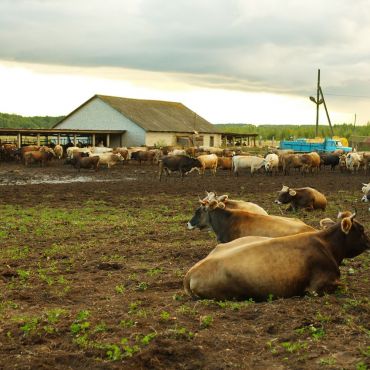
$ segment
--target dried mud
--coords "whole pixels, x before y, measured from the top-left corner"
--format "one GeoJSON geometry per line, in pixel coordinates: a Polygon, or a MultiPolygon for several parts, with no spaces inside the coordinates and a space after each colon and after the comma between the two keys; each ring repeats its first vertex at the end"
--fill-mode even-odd
{"type": "Polygon", "coordinates": [[[224,171],[214,177],[207,173],[203,179],[194,173],[182,181],[175,174],[159,183],[156,177],[157,167],[129,165],[93,172],[85,170],[79,174],[72,168],[57,163],[45,168],[27,168],[13,164],[0,164],[0,216],[8,206],[26,210],[49,208],[61,209],[82,216],[88,206],[98,226],[78,229],[73,225],[68,233],[51,235],[32,232],[21,237],[12,229],[13,235],[0,239],[0,251],[27,245],[29,254],[14,259],[8,254],[0,254],[0,368],[9,369],[102,369],[224,369],[229,368],[252,369],[355,369],[359,366],[369,366],[369,294],[369,252],[349,261],[341,268],[345,289],[335,294],[322,297],[302,297],[259,303],[221,303],[210,301],[194,301],[183,293],[182,278],[191,266],[209,253],[216,244],[214,236],[209,231],[186,231],[186,222],[196,207],[198,197],[203,195],[205,190],[228,194],[232,197],[256,202],[273,215],[286,212],[273,203],[274,197],[283,184],[294,186],[313,186],[327,195],[330,205],[326,212],[300,212],[295,215],[316,228],[321,217],[336,217],[338,210],[357,209],[358,219],[370,231],[368,205],[361,203],[361,184],[370,180],[362,174],[351,175],[328,171],[306,176],[295,174],[286,177],[243,174],[237,178],[224,171]],[[63,316],[48,329],[45,311],[63,309],[63,316]],[[74,334],[71,325],[88,321],[88,327],[74,334]],[[29,330],[24,329],[26,318],[38,318],[37,324],[29,330]],[[70,283],[64,293],[56,282],[61,276],[70,283]],[[118,218],[113,223],[101,217],[114,211],[118,218]],[[77,316],[83,310],[89,310],[89,318],[78,321],[77,316]],[[30,272],[27,284],[21,280],[19,271],[30,272]],[[108,344],[119,347],[120,353],[109,354],[108,344]],[[127,212],[134,218],[131,225],[124,222],[127,212]],[[40,272],[48,271],[49,282],[40,272]],[[51,245],[58,246],[50,254],[51,245]],[[119,219],[122,211],[122,227],[119,219]]]}

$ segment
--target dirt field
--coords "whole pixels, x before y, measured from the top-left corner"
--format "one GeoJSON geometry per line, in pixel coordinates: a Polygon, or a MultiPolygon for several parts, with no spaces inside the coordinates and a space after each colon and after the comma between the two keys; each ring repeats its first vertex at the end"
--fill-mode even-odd
{"type": "Polygon", "coordinates": [[[344,287],[333,295],[275,300],[261,303],[237,302],[194,301],[183,293],[182,278],[192,265],[207,255],[216,244],[214,234],[206,231],[187,231],[186,226],[205,190],[226,193],[231,197],[256,202],[272,214],[281,214],[281,209],[272,202],[283,184],[294,186],[313,186],[327,195],[329,205],[326,212],[300,212],[295,215],[316,228],[320,219],[326,217],[335,218],[339,210],[358,210],[357,218],[370,233],[369,205],[361,203],[361,184],[370,180],[365,176],[326,172],[304,177],[299,175],[268,177],[260,173],[252,178],[247,173],[235,179],[226,172],[219,172],[215,178],[207,174],[203,179],[193,173],[182,182],[176,175],[160,183],[156,179],[156,167],[128,165],[98,172],[82,171],[79,176],[72,168],[55,164],[47,168],[25,168],[19,165],[0,164],[0,274],[0,368],[5,369],[123,369],[224,369],[229,368],[252,369],[368,369],[370,353],[370,307],[369,302],[370,252],[346,262],[341,268],[344,287]]]}

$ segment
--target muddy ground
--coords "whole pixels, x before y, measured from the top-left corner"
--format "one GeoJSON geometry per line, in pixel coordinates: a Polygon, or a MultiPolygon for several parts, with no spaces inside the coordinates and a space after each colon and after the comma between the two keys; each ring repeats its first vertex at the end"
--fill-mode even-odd
{"type": "Polygon", "coordinates": [[[182,286],[183,276],[192,265],[207,255],[216,245],[215,236],[209,231],[187,231],[186,224],[197,206],[198,196],[203,196],[205,190],[226,193],[231,197],[256,202],[273,215],[286,212],[273,203],[275,195],[282,185],[315,187],[328,196],[329,204],[326,212],[300,212],[294,215],[317,228],[320,219],[326,217],[335,218],[339,210],[357,208],[357,219],[370,231],[368,205],[361,203],[361,184],[370,180],[362,174],[351,175],[328,171],[304,177],[298,174],[270,177],[260,174],[253,177],[245,173],[237,179],[224,172],[202,178],[193,173],[182,182],[176,175],[160,183],[156,180],[156,167],[131,165],[102,170],[96,173],[85,170],[78,174],[71,168],[55,163],[46,168],[27,168],[14,164],[0,164],[0,368],[39,369],[165,369],[368,369],[370,355],[369,252],[348,261],[341,267],[343,287],[334,294],[321,297],[299,297],[261,302],[222,302],[194,300],[184,294],[182,286]]]}

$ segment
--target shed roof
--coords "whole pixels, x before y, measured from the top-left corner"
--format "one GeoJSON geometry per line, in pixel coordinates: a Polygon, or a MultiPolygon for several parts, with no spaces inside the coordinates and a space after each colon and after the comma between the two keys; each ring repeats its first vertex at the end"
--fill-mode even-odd
{"type": "Polygon", "coordinates": [[[195,131],[202,133],[219,133],[218,128],[185,106],[181,103],[164,101],[135,99],[101,95],[95,95],[58,123],[56,126],[92,100],[97,98],[104,102],[146,131],[163,132],[187,132],[191,133],[195,131]]]}

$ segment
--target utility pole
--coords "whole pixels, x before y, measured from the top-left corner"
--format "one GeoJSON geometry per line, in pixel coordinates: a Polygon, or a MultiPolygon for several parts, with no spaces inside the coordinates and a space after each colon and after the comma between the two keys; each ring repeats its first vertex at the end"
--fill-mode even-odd
{"type": "Polygon", "coordinates": [[[317,90],[316,98],[310,96],[309,99],[316,104],[316,125],[315,134],[316,138],[318,135],[319,115],[319,106],[324,103],[324,106],[326,114],[331,131],[332,136],[334,136],[333,128],[331,124],[331,122],[323,93],[322,89],[320,85],[320,69],[318,69],[317,90]]]}
{"type": "Polygon", "coordinates": [[[319,116],[319,105],[321,104],[319,99],[320,97],[320,69],[318,69],[317,89],[316,106],[316,126],[315,135],[317,138],[318,134],[319,116]]]}

